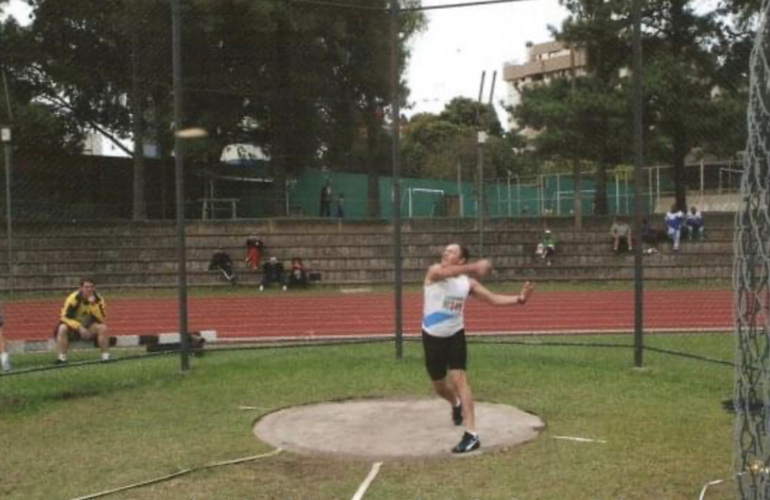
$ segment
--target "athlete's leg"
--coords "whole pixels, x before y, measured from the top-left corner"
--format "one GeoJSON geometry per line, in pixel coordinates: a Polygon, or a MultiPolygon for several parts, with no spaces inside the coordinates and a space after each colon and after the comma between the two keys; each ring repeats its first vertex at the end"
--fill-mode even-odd
{"type": "Polygon", "coordinates": [[[475,410],[473,396],[472,392],[465,370],[454,369],[450,369],[448,377],[455,389],[462,405],[465,428],[469,431],[474,433],[476,432],[475,421],[475,410]]]}

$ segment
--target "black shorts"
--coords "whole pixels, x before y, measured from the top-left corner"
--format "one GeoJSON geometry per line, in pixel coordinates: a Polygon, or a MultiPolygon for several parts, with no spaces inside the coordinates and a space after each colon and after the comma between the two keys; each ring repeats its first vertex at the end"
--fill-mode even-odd
{"type": "Polygon", "coordinates": [[[461,330],[449,337],[435,337],[423,331],[422,336],[425,358],[426,369],[432,381],[442,380],[446,375],[448,369],[452,369],[465,370],[467,361],[467,350],[464,330],[461,330]]]}

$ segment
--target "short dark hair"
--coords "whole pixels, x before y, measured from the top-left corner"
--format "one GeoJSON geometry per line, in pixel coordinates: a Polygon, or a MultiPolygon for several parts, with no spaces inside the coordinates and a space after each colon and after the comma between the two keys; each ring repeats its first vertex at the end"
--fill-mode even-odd
{"type": "Polygon", "coordinates": [[[96,284],[94,280],[92,278],[84,277],[80,279],[80,283],[79,286],[81,287],[86,283],[96,284]]]}
{"type": "Polygon", "coordinates": [[[460,255],[464,260],[466,263],[470,258],[470,253],[467,247],[461,244],[458,244],[460,251],[460,255]]]}

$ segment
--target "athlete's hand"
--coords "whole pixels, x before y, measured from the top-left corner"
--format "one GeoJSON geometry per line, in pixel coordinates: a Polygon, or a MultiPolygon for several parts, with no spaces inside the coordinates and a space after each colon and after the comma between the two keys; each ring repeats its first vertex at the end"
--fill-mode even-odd
{"type": "Polygon", "coordinates": [[[520,301],[522,304],[526,303],[530,296],[533,294],[535,286],[533,282],[529,281],[526,281],[523,286],[520,295],[520,301]]]}
{"type": "Polygon", "coordinates": [[[492,265],[490,261],[486,259],[478,260],[474,265],[475,267],[475,271],[478,276],[484,276],[490,273],[492,269],[492,265]]]}

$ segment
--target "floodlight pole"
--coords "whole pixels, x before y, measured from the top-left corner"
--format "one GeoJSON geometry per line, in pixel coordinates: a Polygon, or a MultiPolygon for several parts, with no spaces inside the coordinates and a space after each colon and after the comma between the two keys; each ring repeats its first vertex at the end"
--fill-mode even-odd
{"type": "Polygon", "coordinates": [[[476,110],[477,140],[477,179],[478,185],[477,190],[477,214],[478,236],[478,248],[479,258],[482,258],[484,254],[484,232],[483,228],[484,218],[484,190],[483,167],[483,143],[486,139],[486,134],[482,131],[480,121],[480,112],[486,72],[482,71],[476,110]]]}
{"type": "Polygon", "coordinates": [[[390,0],[389,16],[390,20],[390,94],[392,114],[392,166],[393,188],[394,255],[395,309],[395,327],[396,359],[400,360],[403,356],[402,277],[401,232],[401,197],[399,172],[400,152],[400,111],[398,39],[399,9],[398,0],[390,0]]]}
{"type": "Polygon", "coordinates": [[[0,129],[0,139],[3,144],[4,149],[5,167],[6,193],[6,229],[8,280],[8,288],[11,295],[13,295],[14,285],[13,259],[12,256],[12,220],[11,189],[12,167],[12,128],[3,125],[0,129]]]}
{"type": "Polygon", "coordinates": [[[186,277],[185,222],[184,186],[184,144],[177,132],[183,128],[183,106],[182,81],[180,0],[171,0],[172,30],[172,56],[173,78],[174,108],[174,126],[175,134],[174,145],[175,167],[176,201],[176,217],[178,264],[178,302],[181,368],[183,372],[189,370],[189,340],[187,332],[187,300],[186,277]]]}
{"type": "Polygon", "coordinates": [[[635,317],[634,340],[634,365],[638,368],[642,367],[643,361],[643,281],[642,236],[641,232],[643,212],[640,188],[642,181],[643,155],[643,121],[642,68],[641,21],[641,0],[632,0],[633,38],[633,100],[634,104],[633,125],[635,164],[635,239],[634,267],[635,271],[635,317]]]}

